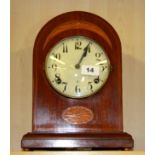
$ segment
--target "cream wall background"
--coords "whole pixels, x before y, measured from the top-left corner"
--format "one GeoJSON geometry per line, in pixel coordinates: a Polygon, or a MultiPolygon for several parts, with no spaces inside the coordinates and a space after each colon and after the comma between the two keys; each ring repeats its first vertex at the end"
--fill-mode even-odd
{"type": "Polygon", "coordinates": [[[79,10],[91,12],[100,16],[107,20],[115,28],[119,35],[122,43],[123,76],[123,92],[124,126],[124,130],[133,135],[135,142],[135,150],[144,150],[144,0],[13,0],[11,3],[11,151],[16,151],[20,150],[20,142],[23,135],[31,130],[32,106],[32,56],[34,40],[38,32],[43,25],[52,18],[57,15],[68,11],[79,10]]]}

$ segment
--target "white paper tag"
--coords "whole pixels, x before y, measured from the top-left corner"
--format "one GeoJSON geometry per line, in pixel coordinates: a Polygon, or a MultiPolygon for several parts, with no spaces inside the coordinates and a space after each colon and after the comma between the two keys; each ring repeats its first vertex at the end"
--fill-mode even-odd
{"type": "Polygon", "coordinates": [[[81,70],[81,74],[84,75],[98,76],[99,76],[99,66],[86,65],[82,65],[81,70]]]}

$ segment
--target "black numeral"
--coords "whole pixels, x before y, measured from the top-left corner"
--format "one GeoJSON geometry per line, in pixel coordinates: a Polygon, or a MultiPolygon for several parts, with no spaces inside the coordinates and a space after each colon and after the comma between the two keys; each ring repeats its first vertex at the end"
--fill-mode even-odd
{"type": "Polygon", "coordinates": [[[54,56],[55,58],[60,60],[61,58],[61,54],[59,53],[58,53],[54,54],[54,56]]]}
{"type": "Polygon", "coordinates": [[[88,90],[91,90],[93,93],[93,87],[92,82],[88,82],[88,90]]]}
{"type": "Polygon", "coordinates": [[[52,69],[54,69],[56,72],[57,68],[57,64],[53,64],[51,65],[52,69]]]}
{"type": "Polygon", "coordinates": [[[95,53],[96,59],[97,61],[101,61],[100,56],[101,58],[101,53],[95,53]]]}
{"type": "Polygon", "coordinates": [[[62,83],[64,86],[63,92],[65,92],[67,87],[67,82],[62,82],[62,83]]]}
{"type": "Polygon", "coordinates": [[[79,86],[77,84],[75,87],[75,91],[76,93],[80,93],[81,91],[79,86]]]}
{"type": "Polygon", "coordinates": [[[82,49],[81,44],[82,46],[82,42],[80,41],[76,41],[75,44],[75,50],[82,49]]]}
{"type": "Polygon", "coordinates": [[[55,81],[57,84],[61,84],[62,81],[60,77],[60,74],[56,73],[58,74],[55,74],[55,81]]]}
{"type": "Polygon", "coordinates": [[[66,46],[63,42],[63,53],[68,53],[68,49],[67,44],[66,46]]]}
{"type": "Polygon", "coordinates": [[[99,75],[98,77],[94,79],[94,83],[97,84],[100,82],[99,75]]]}
{"type": "Polygon", "coordinates": [[[100,64],[102,68],[102,72],[103,71],[109,67],[103,64],[100,64]]]}

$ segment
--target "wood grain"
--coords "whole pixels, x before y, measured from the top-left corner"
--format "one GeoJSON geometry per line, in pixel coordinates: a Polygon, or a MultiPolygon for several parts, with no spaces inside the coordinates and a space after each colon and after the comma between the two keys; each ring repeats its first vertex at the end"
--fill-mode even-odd
{"type": "Polygon", "coordinates": [[[29,133],[27,134],[23,137],[22,146],[23,149],[27,149],[27,148],[32,150],[39,149],[64,149],[62,150],[68,149],[70,150],[71,148],[77,150],[77,148],[89,148],[94,150],[99,149],[109,149],[107,150],[114,149],[119,149],[121,150],[127,148],[125,149],[129,149],[133,148],[133,142],[132,138],[129,134],[121,132],[119,133],[60,133],[62,134],[56,133],[55,134],[49,133],[29,133]]]}
{"type": "MultiPolygon", "coordinates": [[[[82,105],[89,108],[93,110],[96,115],[94,117],[94,121],[90,123],[85,126],[72,126],[72,129],[77,132],[85,132],[90,130],[94,127],[93,131],[99,131],[101,130],[110,132],[111,131],[122,131],[123,127],[122,120],[122,86],[121,63],[121,46],[119,38],[117,34],[113,28],[104,20],[99,17],[89,13],[83,12],[71,12],[56,17],[50,21],[43,27],[39,33],[35,42],[34,48],[33,63],[33,127],[33,131],[41,132],[43,131],[54,132],[58,132],[59,127],[67,133],[67,124],[62,120],[61,115],[64,110],[72,105],[82,105]],[[112,71],[107,82],[101,90],[96,94],[90,97],[83,99],[73,99],[67,98],[57,93],[50,85],[46,77],[44,70],[44,64],[46,56],[49,50],[58,42],[62,39],[73,35],[82,35],[90,38],[95,40],[105,49],[108,56],[112,65],[112,71]],[[92,23],[96,23],[96,27],[100,27],[105,35],[96,32],[97,30],[92,27],[91,31],[87,30],[88,26],[84,28],[79,25],[75,28],[71,21],[78,23],[85,23],[86,21],[90,23],[90,29],[92,23]],[[69,31],[66,27],[61,31],[55,28],[65,24],[68,20],[69,24],[69,31]],[[113,47],[109,46],[109,42],[105,38],[106,35],[110,41],[113,47]],[[58,35],[52,35],[53,30],[54,29],[54,34],[58,31],[58,35]]],[[[71,130],[70,126],[68,132],[71,130]]]]}

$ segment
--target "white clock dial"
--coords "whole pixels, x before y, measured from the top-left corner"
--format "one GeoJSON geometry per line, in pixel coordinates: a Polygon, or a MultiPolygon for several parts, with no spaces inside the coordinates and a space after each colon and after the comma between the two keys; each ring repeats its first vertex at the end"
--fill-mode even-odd
{"type": "Polygon", "coordinates": [[[108,57],[106,54],[104,49],[96,42],[86,37],[82,36],[72,36],[74,37],[69,37],[64,39],[59,42],[51,49],[46,57],[45,66],[45,70],[47,78],[51,85],[56,91],[65,96],[73,98],[80,98],[87,97],[97,92],[105,83],[109,75],[110,69],[110,62],[108,57]]]}

